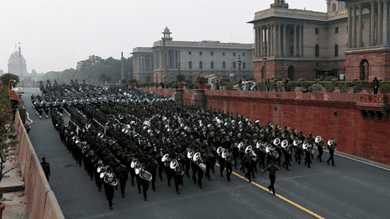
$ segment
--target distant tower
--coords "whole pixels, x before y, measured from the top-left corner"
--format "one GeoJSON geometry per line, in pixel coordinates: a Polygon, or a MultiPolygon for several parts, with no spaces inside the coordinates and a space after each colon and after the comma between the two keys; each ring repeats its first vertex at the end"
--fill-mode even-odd
{"type": "Polygon", "coordinates": [[[121,52],[121,69],[122,67],[121,71],[122,69],[121,73],[122,77],[121,80],[124,80],[125,79],[124,74],[124,65],[123,60],[124,60],[123,56],[123,52],[121,52]]]}
{"type": "Polygon", "coordinates": [[[28,76],[27,69],[26,61],[21,53],[21,49],[20,44],[19,42],[19,52],[15,44],[15,49],[14,53],[12,53],[8,61],[8,72],[19,76],[19,79],[22,80],[24,76],[28,76]]]}
{"type": "Polygon", "coordinates": [[[168,27],[166,25],[166,28],[165,28],[163,33],[162,31],[163,35],[163,39],[166,41],[172,41],[173,38],[171,37],[170,36],[171,33],[168,27]]]}
{"type": "Polygon", "coordinates": [[[288,4],[284,2],[286,1],[284,0],[275,0],[274,3],[275,4],[271,4],[271,8],[278,7],[288,8],[288,4]]]}

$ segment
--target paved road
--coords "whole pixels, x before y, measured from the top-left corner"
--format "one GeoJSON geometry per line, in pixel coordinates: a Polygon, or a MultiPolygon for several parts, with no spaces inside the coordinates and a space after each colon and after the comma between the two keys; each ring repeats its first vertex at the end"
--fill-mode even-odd
{"type": "MultiPolygon", "coordinates": [[[[311,169],[299,164],[294,163],[289,171],[283,170],[277,173],[276,190],[278,196],[274,196],[261,188],[233,175],[230,183],[213,173],[211,183],[203,179],[204,189],[200,189],[184,176],[184,187],[180,188],[182,194],[176,195],[174,187],[169,188],[166,181],[157,180],[156,193],[149,189],[147,202],[143,201],[143,196],[138,194],[137,189],[128,183],[126,189],[127,193],[123,200],[120,196],[120,191],[115,191],[113,210],[109,210],[108,205],[103,192],[99,193],[94,181],[91,181],[83,167],[78,166],[75,161],[60,140],[59,136],[51,122],[51,118],[39,120],[31,106],[30,96],[31,90],[26,89],[23,97],[30,117],[34,122],[29,135],[39,159],[45,155],[51,164],[52,174],[50,180],[50,185],[53,190],[66,218],[150,218],[285,218],[315,218],[305,211],[311,211],[319,217],[332,218],[389,218],[390,212],[390,171],[338,156],[335,157],[336,167],[326,164],[328,153],[324,154],[322,163],[314,160],[311,169]]],[[[257,173],[255,181],[259,186],[268,187],[269,183],[268,174],[257,173]]],[[[70,119],[65,115],[65,120],[70,119]]]]}

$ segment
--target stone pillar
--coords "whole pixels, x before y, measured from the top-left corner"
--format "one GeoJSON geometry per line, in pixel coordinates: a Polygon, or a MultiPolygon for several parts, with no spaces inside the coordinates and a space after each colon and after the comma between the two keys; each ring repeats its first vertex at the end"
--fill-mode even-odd
{"type": "Polygon", "coordinates": [[[352,27],[351,29],[352,25],[352,13],[351,6],[348,6],[347,10],[348,12],[348,48],[351,48],[352,46],[352,27]]]}
{"type": "Polygon", "coordinates": [[[278,43],[279,41],[278,50],[278,55],[281,56],[282,56],[282,23],[279,23],[278,34],[278,43]]]}
{"type": "Polygon", "coordinates": [[[207,97],[205,93],[205,90],[201,89],[195,89],[194,92],[194,94],[192,98],[193,103],[197,106],[199,106],[204,109],[207,109],[207,97]]]}
{"type": "Polygon", "coordinates": [[[283,47],[284,51],[284,56],[288,57],[286,56],[288,56],[287,50],[288,52],[287,47],[288,47],[287,42],[287,24],[284,24],[284,49],[283,47]]]}
{"type": "Polygon", "coordinates": [[[382,45],[382,32],[383,28],[382,28],[383,23],[382,10],[383,12],[382,4],[382,0],[379,0],[378,3],[378,17],[377,22],[378,20],[377,24],[378,28],[377,33],[378,33],[377,36],[377,45],[382,45]]]}
{"type": "Polygon", "coordinates": [[[369,3],[371,3],[370,18],[370,46],[374,46],[375,45],[374,34],[375,29],[374,22],[375,16],[374,18],[375,10],[375,6],[374,8],[375,2],[373,1],[371,2],[369,3]]]}
{"type": "Polygon", "coordinates": [[[387,46],[389,45],[389,24],[388,22],[389,16],[388,12],[389,8],[389,4],[390,0],[389,2],[388,0],[383,3],[384,10],[383,21],[383,31],[384,39],[383,44],[387,46]]]}
{"type": "Polygon", "coordinates": [[[278,52],[277,45],[277,24],[274,24],[273,27],[273,35],[272,39],[273,43],[273,50],[272,52],[273,56],[277,56],[277,50],[278,52]]]}
{"type": "Polygon", "coordinates": [[[293,36],[294,42],[293,53],[293,57],[296,57],[297,53],[297,26],[298,25],[294,24],[293,36]]]}
{"type": "Polygon", "coordinates": [[[362,28],[362,12],[363,8],[361,4],[358,7],[359,12],[358,27],[359,25],[358,39],[358,43],[357,47],[361,47],[363,46],[362,43],[362,36],[363,38],[362,33],[363,33],[362,28]]]}
{"type": "Polygon", "coordinates": [[[352,37],[352,48],[355,48],[356,46],[356,5],[352,5],[352,29],[351,27],[352,33],[351,32],[352,37]]]}
{"type": "Polygon", "coordinates": [[[265,56],[263,54],[263,29],[261,25],[259,28],[258,26],[259,35],[260,33],[259,37],[260,39],[259,46],[259,56],[261,57],[265,56]]]}
{"type": "Polygon", "coordinates": [[[257,59],[258,55],[258,47],[259,43],[258,36],[257,28],[256,26],[254,27],[255,39],[254,54],[254,55],[257,59]]]}
{"type": "Polygon", "coordinates": [[[175,96],[174,94],[175,99],[177,102],[177,103],[181,105],[184,104],[184,90],[182,89],[175,89],[175,96]]]}
{"type": "Polygon", "coordinates": [[[304,35],[303,34],[304,27],[302,24],[301,31],[301,36],[300,41],[301,39],[301,46],[300,44],[301,48],[301,52],[300,50],[301,54],[301,57],[305,56],[304,55],[303,51],[304,49],[304,38],[303,40],[304,35]]]}
{"type": "Polygon", "coordinates": [[[270,34],[270,25],[267,25],[267,38],[268,36],[267,43],[267,55],[269,58],[270,54],[270,50],[271,52],[270,47],[270,37],[271,39],[270,34]]]}

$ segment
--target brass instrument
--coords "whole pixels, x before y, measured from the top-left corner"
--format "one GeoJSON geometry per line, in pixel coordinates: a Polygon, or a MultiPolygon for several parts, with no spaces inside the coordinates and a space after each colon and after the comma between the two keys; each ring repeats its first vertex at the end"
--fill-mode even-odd
{"type": "Polygon", "coordinates": [[[317,144],[322,141],[322,138],[319,136],[318,135],[315,139],[315,141],[317,144]]]}
{"type": "Polygon", "coordinates": [[[144,169],[141,169],[139,173],[140,178],[145,180],[150,181],[152,180],[152,174],[144,169]]]}

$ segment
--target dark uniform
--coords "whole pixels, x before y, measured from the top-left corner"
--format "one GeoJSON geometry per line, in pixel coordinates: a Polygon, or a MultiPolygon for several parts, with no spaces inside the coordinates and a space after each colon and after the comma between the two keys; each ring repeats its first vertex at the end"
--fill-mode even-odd
{"type": "Polygon", "coordinates": [[[269,188],[269,191],[273,190],[272,191],[275,196],[275,190],[274,186],[276,178],[276,170],[280,170],[281,169],[277,167],[274,162],[271,162],[271,164],[263,170],[263,174],[265,171],[269,171],[270,185],[268,188],[269,188]]]}
{"type": "Polygon", "coordinates": [[[44,156],[42,159],[41,165],[46,177],[49,183],[50,171],[50,165],[47,161],[46,163],[46,159],[44,156]]]}

